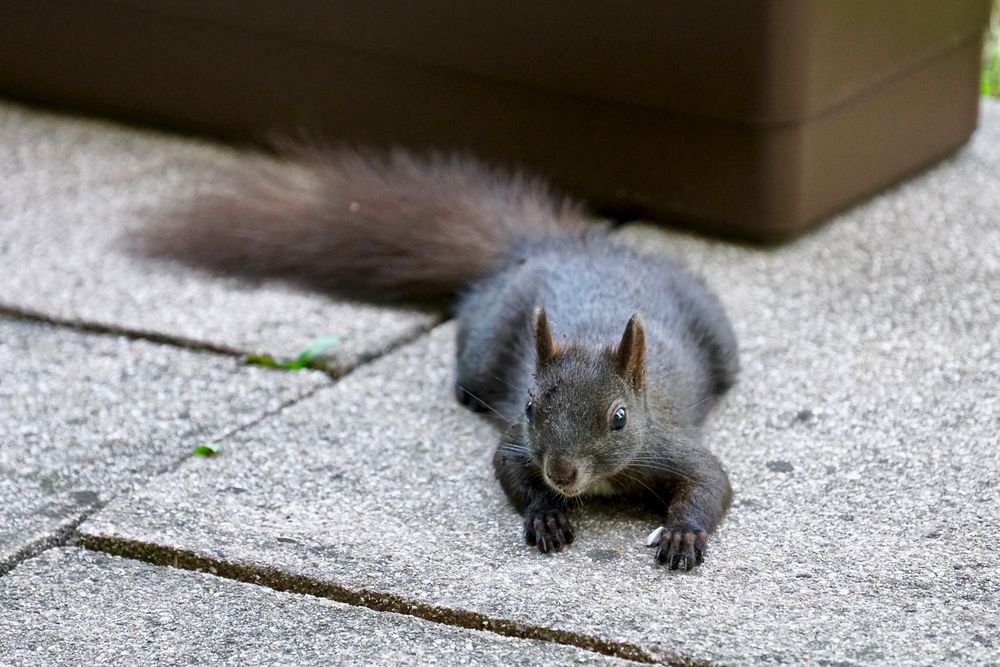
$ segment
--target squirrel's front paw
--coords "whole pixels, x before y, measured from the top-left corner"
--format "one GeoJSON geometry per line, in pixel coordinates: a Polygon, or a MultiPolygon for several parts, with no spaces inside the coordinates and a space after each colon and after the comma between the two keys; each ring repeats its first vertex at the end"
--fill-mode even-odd
{"type": "Polygon", "coordinates": [[[565,545],[571,544],[574,540],[574,534],[566,513],[561,509],[544,509],[538,510],[528,509],[525,514],[524,525],[524,533],[527,544],[537,547],[543,554],[552,551],[560,552],[565,545]]]}
{"type": "Polygon", "coordinates": [[[651,534],[648,542],[649,546],[656,548],[655,559],[659,564],[669,565],[671,570],[690,570],[703,563],[707,548],[708,535],[706,531],[688,522],[671,522],[651,534]]]}

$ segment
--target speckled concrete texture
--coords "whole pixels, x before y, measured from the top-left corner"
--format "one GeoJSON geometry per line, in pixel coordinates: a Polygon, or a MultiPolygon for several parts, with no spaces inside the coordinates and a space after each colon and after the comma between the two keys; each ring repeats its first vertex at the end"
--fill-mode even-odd
{"type": "Polygon", "coordinates": [[[207,155],[213,152],[204,145],[167,135],[137,131],[117,124],[92,120],[80,120],[29,107],[3,102],[0,106],[0,144],[5,148],[0,164],[0,177],[6,189],[31,192],[39,196],[53,193],[48,187],[60,192],[71,186],[87,186],[116,179],[122,180],[140,175],[163,165],[165,160],[180,153],[190,158],[200,153],[207,155]]]}
{"type": "Polygon", "coordinates": [[[347,338],[329,353],[326,363],[337,374],[427,330],[439,319],[438,314],[400,307],[383,307],[335,300],[274,282],[259,283],[212,276],[166,262],[151,262],[127,253],[122,238],[150,221],[150,212],[210,185],[211,168],[242,158],[238,152],[201,142],[122,127],[103,122],[38,112],[9,104],[0,104],[0,176],[4,194],[0,199],[0,307],[72,323],[78,322],[171,337],[239,352],[259,352],[291,357],[305,343],[320,336],[339,335],[347,338]]]}
{"type": "Polygon", "coordinates": [[[54,549],[22,565],[0,580],[0,665],[139,665],[324,665],[347,664],[408,665],[621,665],[634,664],[571,647],[434,624],[399,614],[377,612],[309,596],[286,593],[203,574],[152,565],[73,548],[54,549]]]}
{"type": "Polygon", "coordinates": [[[455,405],[451,395],[452,326],[373,364],[231,441],[241,456],[192,462],[94,516],[81,529],[90,544],[158,559],[174,550],[253,571],[295,573],[316,582],[390,596],[603,640],[663,659],[694,658],[741,664],[775,662],[923,664],[996,662],[1000,612],[998,395],[1000,354],[1000,104],[984,103],[983,129],[957,157],[830,222],[825,228],[789,246],[751,249],[635,225],[623,231],[621,241],[680,255],[707,277],[730,309],[743,347],[743,380],[718,412],[705,437],[731,470],[737,500],[702,569],[688,575],[657,569],[643,543],[656,518],[606,506],[580,512],[577,541],[566,553],[544,557],[520,543],[519,524],[490,475],[489,456],[496,437],[489,425],[455,405]]]}
{"type": "Polygon", "coordinates": [[[216,437],[248,424],[326,384],[330,379],[318,371],[282,372],[238,365],[235,359],[111,336],[83,334],[51,326],[0,319],[0,508],[0,573],[21,555],[57,539],[93,508],[183,459],[199,441],[216,437]]]}

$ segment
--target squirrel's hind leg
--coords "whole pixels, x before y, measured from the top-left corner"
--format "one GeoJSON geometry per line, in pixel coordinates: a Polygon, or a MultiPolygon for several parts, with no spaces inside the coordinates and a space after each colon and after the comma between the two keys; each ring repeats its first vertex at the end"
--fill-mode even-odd
{"type": "Polygon", "coordinates": [[[465,299],[459,311],[459,328],[457,336],[457,353],[455,394],[460,403],[477,412],[492,414],[509,424],[520,420],[527,397],[533,370],[533,350],[530,331],[521,312],[504,312],[504,308],[488,308],[481,297],[465,299]]]}

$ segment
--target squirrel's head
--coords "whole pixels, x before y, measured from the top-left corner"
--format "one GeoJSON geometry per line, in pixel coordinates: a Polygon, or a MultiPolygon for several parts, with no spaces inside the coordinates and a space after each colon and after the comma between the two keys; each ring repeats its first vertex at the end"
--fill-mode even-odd
{"type": "Polygon", "coordinates": [[[607,479],[623,468],[641,451],[645,424],[644,376],[645,360],[645,334],[638,314],[632,315],[618,344],[602,348],[571,345],[559,346],[553,339],[545,311],[537,309],[534,326],[537,356],[534,386],[525,407],[525,432],[527,441],[535,455],[547,484],[563,496],[575,496],[600,489],[607,479]]]}

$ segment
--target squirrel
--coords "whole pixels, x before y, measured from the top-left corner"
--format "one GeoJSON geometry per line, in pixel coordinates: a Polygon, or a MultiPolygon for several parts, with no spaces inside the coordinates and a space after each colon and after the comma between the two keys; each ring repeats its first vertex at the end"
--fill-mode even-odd
{"type": "Polygon", "coordinates": [[[219,173],[206,191],[165,210],[137,239],[142,253],[220,272],[291,279],[316,290],[370,300],[450,300],[458,324],[456,396],[467,408],[494,413],[505,426],[493,459],[496,477],[514,508],[523,516],[524,541],[544,553],[558,552],[575,540],[568,509],[586,495],[613,495],[653,504],[664,522],[650,537],[656,563],[687,571],[704,562],[708,537],[727,512],[732,494],[726,471],[701,441],[702,427],[714,403],[734,384],[738,369],[737,341],[721,304],[701,280],[675,262],[621,246],[573,200],[555,193],[540,179],[487,166],[465,155],[416,155],[400,150],[372,153],[321,145],[284,145],[281,160],[252,159],[219,173]]]}

